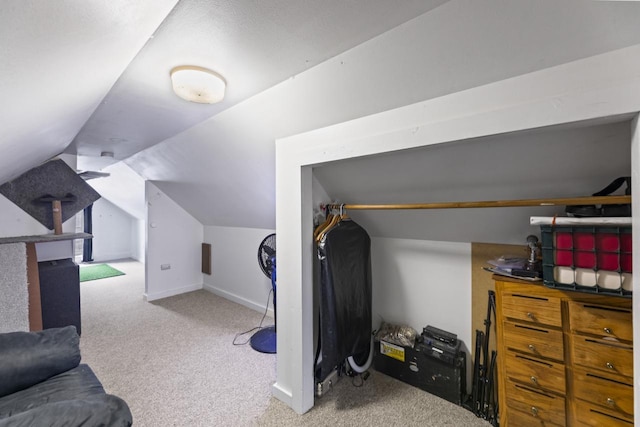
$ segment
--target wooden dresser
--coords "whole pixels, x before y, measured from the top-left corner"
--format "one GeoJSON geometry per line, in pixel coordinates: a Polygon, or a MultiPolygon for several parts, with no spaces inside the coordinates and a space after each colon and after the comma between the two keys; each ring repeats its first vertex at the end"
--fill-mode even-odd
{"type": "Polygon", "coordinates": [[[612,427],[633,425],[633,355],[631,298],[626,298],[552,289],[539,284],[494,276],[496,287],[496,323],[499,373],[498,379],[500,427],[557,426],[603,426],[612,427]]]}

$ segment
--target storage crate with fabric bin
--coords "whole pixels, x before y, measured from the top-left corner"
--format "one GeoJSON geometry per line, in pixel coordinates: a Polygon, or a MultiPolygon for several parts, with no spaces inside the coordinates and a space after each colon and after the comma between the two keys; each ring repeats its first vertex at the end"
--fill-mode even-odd
{"type": "Polygon", "coordinates": [[[625,296],[631,296],[632,286],[632,227],[627,225],[621,226],[608,224],[598,225],[555,225],[541,225],[543,273],[544,284],[548,287],[586,292],[625,296]]]}

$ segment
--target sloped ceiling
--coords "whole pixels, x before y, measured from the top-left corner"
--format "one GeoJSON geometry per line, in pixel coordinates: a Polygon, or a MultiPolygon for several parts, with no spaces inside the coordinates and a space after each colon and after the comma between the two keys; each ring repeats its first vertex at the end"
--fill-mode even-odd
{"type": "Polygon", "coordinates": [[[139,220],[146,220],[145,191],[145,185],[144,180],[123,162],[118,162],[102,169],[103,172],[110,175],[104,178],[93,179],[88,182],[100,195],[133,217],[139,220]]]}
{"type": "Polygon", "coordinates": [[[635,44],[640,43],[640,5],[633,2],[614,2],[499,0],[480,2],[471,0],[390,2],[380,1],[271,2],[182,0],[157,2],[118,1],[99,4],[26,1],[10,1],[0,16],[0,49],[11,59],[0,63],[5,78],[0,84],[3,97],[1,135],[0,183],[64,150],[78,154],[81,168],[104,167],[101,151],[111,151],[142,177],[153,182],[205,225],[275,228],[274,139],[287,136],[635,44]],[[228,96],[222,103],[209,106],[182,101],[171,93],[168,74],[171,67],[190,63],[211,68],[222,74],[228,82],[228,96]]]}
{"type": "Polygon", "coordinates": [[[267,2],[239,1],[181,0],[128,67],[68,148],[83,156],[99,156],[101,151],[113,152],[116,160],[123,160],[135,153],[175,135],[274,85],[439,5],[446,0],[413,0],[404,2],[402,7],[383,1],[271,1],[267,2]],[[171,69],[181,65],[196,65],[211,69],[222,75],[227,82],[228,88],[224,102],[212,105],[192,103],[179,98],[171,92],[169,76],[171,69]]]}
{"type": "MultiPolygon", "coordinates": [[[[147,179],[158,181],[156,185],[204,223],[225,226],[273,228],[275,223],[275,193],[274,140],[280,138],[398,107],[630,45],[640,43],[640,27],[635,24],[640,15],[640,5],[620,4],[607,2],[503,1],[479,2],[454,0],[285,81],[189,129],[126,160],[131,167],[147,179]]],[[[375,170],[359,170],[362,179],[375,176],[375,170]]],[[[404,187],[396,187],[394,195],[403,194],[404,187]]]]}
{"type": "Polygon", "coordinates": [[[0,5],[0,93],[2,97],[0,104],[0,184],[5,182],[64,151],[121,75],[174,6],[177,0],[140,1],[121,0],[90,2],[67,2],[28,0],[8,0],[0,5]]]}

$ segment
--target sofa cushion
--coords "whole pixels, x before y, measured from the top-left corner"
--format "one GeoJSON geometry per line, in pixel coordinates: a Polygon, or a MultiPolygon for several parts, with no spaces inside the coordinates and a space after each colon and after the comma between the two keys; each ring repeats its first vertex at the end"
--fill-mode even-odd
{"type": "Polygon", "coordinates": [[[47,329],[39,332],[16,332],[0,334],[0,397],[22,390],[56,375],[78,366],[80,360],[79,337],[74,326],[66,326],[68,327],[47,329]]]}
{"type": "Polygon", "coordinates": [[[117,396],[103,394],[82,399],[70,400],[48,403],[20,413],[8,418],[0,419],[0,427],[55,427],[72,426],[95,427],[127,427],[132,425],[132,415],[126,403],[117,396]]]}
{"type": "Polygon", "coordinates": [[[79,366],[26,389],[11,394],[0,398],[0,420],[34,408],[41,405],[62,401],[88,398],[106,394],[100,382],[88,365],[80,364],[79,366]]]}

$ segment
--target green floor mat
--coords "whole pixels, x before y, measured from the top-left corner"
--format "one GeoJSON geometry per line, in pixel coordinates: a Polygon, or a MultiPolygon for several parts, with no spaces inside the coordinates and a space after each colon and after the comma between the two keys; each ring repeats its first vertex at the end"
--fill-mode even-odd
{"type": "Polygon", "coordinates": [[[111,277],[122,275],[126,274],[106,264],[100,264],[80,268],[80,282],[95,280],[111,277]]]}

